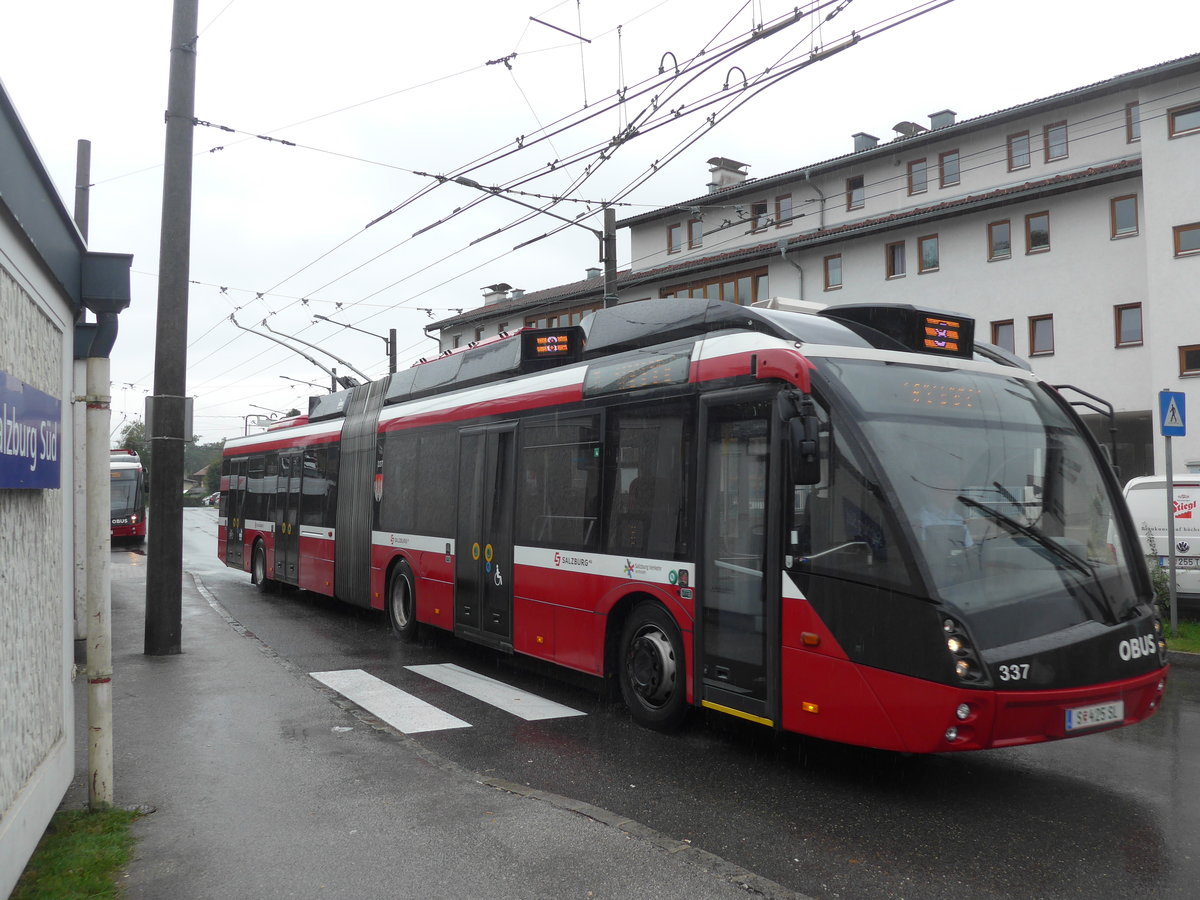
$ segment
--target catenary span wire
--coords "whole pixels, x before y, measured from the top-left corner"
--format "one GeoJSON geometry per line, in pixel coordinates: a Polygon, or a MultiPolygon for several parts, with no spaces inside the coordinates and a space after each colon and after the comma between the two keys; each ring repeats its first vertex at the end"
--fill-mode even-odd
{"type": "MultiPolygon", "coordinates": [[[[746,230],[736,230],[739,225],[745,227],[746,222],[735,222],[730,225],[711,231],[706,231],[706,249],[715,251],[719,253],[724,247],[738,244],[745,236],[755,233],[754,229],[746,230]],[[712,241],[717,231],[725,230],[727,228],[731,230],[730,236],[713,247],[712,241]]],[[[1116,131],[1123,130],[1125,126],[1123,120],[1110,128],[1097,129],[1071,138],[1072,143],[1078,143],[1116,131]]],[[[364,318],[357,320],[357,324],[361,324],[420,297],[419,294],[396,303],[383,306],[376,312],[364,318]]],[[[1115,116],[1123,116],[1123,110],[1113,111],[1109,110],[1074,124],[1083,124],[1115,116]]],[[[542,304],[522,310],[522,315],[526,317],[544,308],[550,308],[558,303],[558,299],[551,299],[542,304]]],[[[1164,95],[1146,102],[1143,106],[1148,106],[1155,103],[1166,103],[1179,93],[1184,93],[1180,91],[1164,95]]],[[[968,156],[982,155],[986,152],[995,152],[1006,148],[1002,143],[990,146],[968,156]]],[[[1002,157],[991,162],[983,163],[975,167],[965,167],[963,171],[969,171],[989,165],[1000,165],[1006,163],[1006,159],[1002,157]]],[[[1150,122],[1165,115],[1165,107],[1162,113],[1146,115],[1142,117],[1142,122],[1150,122]]],[[[646,259],[659,255],[655,252],[631,261],[631,266],[646,259]]],[[[451,278],[427,290],[434,290],[470,272],[451,278]]],[[[877,198],[888,192],[873,192],[868,198],[877,198]]],[[[715,208],[729,208],[728,204],[719,204],[715,208]]],[[[419,345],[419,343],[410,346],[407,350],[419,345]]],[[[801,201],[807,203],[816,202],[812,200],[801,201]]],[[[896,178],[901,179],[907,177],[902,175],[896,178]]],[[[881,184],[884,182],[877,182],[872,184],[881,184]]],[[[485,265],[495,260],[489,260],[485,265]]]]}
{"type": "MultiPolygon", "coordinates": [[[[1143,111],[1141,118],[1144,123],[1152,122],[1165,116],[1166,105],[1176,97],[1190,89],[1163,94],[1142,102],[1141,107],[1145,110],[1152,109],[1155,105],[1162,104],[1162,111],[1157,113],[1143,111]]],[[[1074,133],[1071,137],[1071,143],[1075,144],[1121,130],[1125,127],[1123,120],[1118,120],[1112,127],[1092,130],[1083,134],[1074,133]]],[[[1123,116],[1123,110],[1107,110],[1087,119],[1074,121],[1072,125],[1077,126],[1094,122],[1101,122],[1106,118],[1123,116]]],[[[964,160],[974,157],[984,158],[989,154],[1006,150],[1006,144],[997,143],[963,156],[964,160]]],[[[967,172],[988,166],[1006,164],[1006,156],[992,161],[982,161],[976,166],[963,166],[962,171],[967,172]]],[[[417,298],[418,295],[396,303],[379,304],[379,312],[372,314],[373,318],[417,298]]],[[[881,187],[891,181],[903,181],[907,175],[901,174],[892,179],[884,179],[866,186],[869,189],[881,187]]],[[[889,190],[869,190],[865,199],[878,198],[890,192],[889,190]]],[[[729,204],[699,204],[711,209],[729,208],[729,204]]],[[[334,301],[326,301],[312,298],[310,302],[336,303],[334,301]]],[[[803,200],[804,205],[815,202],[815,200],[803,200]]],[[[705,237],[711,242],[711,230],[705,237]]],[[[664,208],[669,204],[658,204],[658,208],[664,208]]],[[[362,304],[366,301],[360,300],[351,303],[362,304]]],[[[735,239],[742,235],[734,235],[735,239]]],[[[655,254],[648,254],[646,258],[655,254]]]]}
{"type": "MultiPolygon", "coordinates": [[[[403,304],[403,303],[408,301],[401,301],[396,304],[390,306],[385,308],[394,308],[395,306],[399,306],[403,304]]],[[[1144,116],[1144,120],[1150,120],[1152,116],[1144,116]]],[[[1083,139],[1085,138],[1073,138],[1073,144],[1077,140],[1083,139]]],[[[372,314],[372,318],[376,314],[382,314],[382,312],[372,314]]],[[[447,281],[442,283],[448,283],[447,281]]],[[[478,268],[478,266],[475,267],[478,268]]]]}
{"type": "MultiPolygon", "coordinates": [[[[661,121],[650,129],[636,126],[637,119],[632,120],[624,138],[604,140],[578,152],[569,160],[556,160],[553,168],[540,167],[524,175],[509,180],[505,186],[528,183],[560,167],[599,155],[599,160],[573,181],[567,191],[575,191],[598,171],[600,165],[612,158],[620,147],[637,136],[670,124],[681,115],[664,116],[661,121]]],[[[687,68],[687,64],[664,83],[669,83],[688,75],[684,85],[691,84],[702,75],[725,62],[735,52],[760,40],[766,35],[762,32],[755,33],[742,44],[730,48],[714,57],[710,56],[697,67],[698,71],[687,68]]],[[[804,14],[794,13],[775,19],[766,33],[772,35],[800,20],[804,14]]],[[[706,97],[688,104],[688,115],[694,114],[723,96],[723,91],[714,93],[706,97]]],[[[656,95],[655,100],[644,108],[638,117],[649,116],[648,121],[653,121],[653,112],[661,106],[656,95]]],[[[421,230],[425,231],[444,223],[466,211],[465,206],[421,230]]],[[[510,228],[529,220],[531,214],[525,214],[505,228],[510,228]]],[[[439,185],[462,176],[453,174],[439,177],[439,185]]],[[[379,220],[403,208],[404,203],[375,220],[379,220]]],[[[540,210],[545,213],[556,204],[552,201],[540,210]]],[[[677,97],[682,89],[676,89],[670,94],[671,98],[677,97]]],[[[610,109],[626,101],[619,99],[610,109]]],[[[829,0],[821,6],[831,5],[836,0],[829,0]]]]}
{"type": "MultiPolygon", "coordinates": [[[[631,97],[628,87],[623,96],[615,94],[608,99],[613,101],[603,106],[574,111],[551,123],[546,132],[539,136],[524,136],[516,148],[512,147],[510,142],[495,150],[452,170],[447,177],[452,178],[473,173],[517,153],[526,151],[548,139],[611,111],[621,104],[629,102],[631,97]]],[[[632,86],[632,98],[643,96],[662,86],[668,85],[690,71],[690,67],[708,64],[717,65],[729,54],[742,47],[751,45],[758,39],[753,31],[731,39],[719,47],[717,56],[698,53],[669,74],[664,71],[646,78],[632,86]]],[[[426,185],[379,218],[398,212],[435,189],[438,185],[426,185]]],[[[543,174],[556,168],[560,164],[557,160],[533,171],[543,174]]],[[[774,21],[794,18],[792,14],[787,14],[774,21]]],[[[822,7],[838,1],[826,0],[822,7]]]]}
{"type": "MultiPolygon", "coordinates": [[[[388,290],[391,288],[396,286],[397,284],[402,283],[412,277],[430,268],[434,265],[440,264],[442,262],[456,255],[460,252],[461,252],[461,247],[460,249],[455,251],[450,254],[448,254],[444,257],[441,259],[436,261],[428,266],[427,266],[416,272],[410,274],[404,278],[397,281],[380,289],[369,295],[365,298],[361,298],[364,300],[369,299],[374,296],[376,296],[384,291],[388,290]]],[[[263,300],[263,295],[261,294],[256,294],[257,298],[261,300],[262,298],[263,300]]],[[[290,306],[295,304],[289,304],[289,307],[285,307],[285,309],[289,308],[290,306]]],[[[269,303],[268,305],[267,303],[268,309],[270,309],[269,303]]],[[[372,318],[374,314],[372,316],[366,317],[368,318],[372,318]]],[[[461,275],[460,276],[456,276],[455,278],[459,277],[463,277],[461,275]]],[[[400,304],[395,304],[393,307],[397,305],[402,305],[400,304]]],[[[798,19],[794,19],[791,21],[795,21],[798,19]]],[[[478,266],[474,268],[478,268],[482,266],[478,266]]],[[[355,305],[352,302],[351,306],[355,305]]],[[[950,0],[946,0],[947,3],[950,0]]],[[[469,271],[474,271],[474,269],[473,269],[469,271]]],[[[480,264],[483,265],[488,263],[483,263],[485,264],[480,264]]],[[[401,303],[405,302],[407,301],[401,301],[403,302],[401,303]]],[[[456,279],[452,279],[450,280],[454,280],[456,279]]],[[[676,156],[678,155],[677,153],[676,156]]],[[[421,295],[416,295],[419,296],[421,295]]],[[[305,330],[307,329],[302,329],[305,330]]]]}

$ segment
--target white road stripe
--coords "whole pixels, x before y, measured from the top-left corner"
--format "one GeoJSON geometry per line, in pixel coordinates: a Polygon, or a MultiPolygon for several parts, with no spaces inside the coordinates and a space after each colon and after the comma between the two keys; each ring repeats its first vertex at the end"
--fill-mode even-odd
{"type": "Polygon", "coordinates": [[[546,699],[452,664],[406,666],[408,669],[503,710],[528,721],[586,715],[586,713],[546,699]]]}
{"type": "Polygon", "coordinates": [[[455,717],[361,670],[360,669],[310,673],[310,676],[326,685],[403,733],[410,734],[456,728],[471,727],[469,723],[455,717]]]}

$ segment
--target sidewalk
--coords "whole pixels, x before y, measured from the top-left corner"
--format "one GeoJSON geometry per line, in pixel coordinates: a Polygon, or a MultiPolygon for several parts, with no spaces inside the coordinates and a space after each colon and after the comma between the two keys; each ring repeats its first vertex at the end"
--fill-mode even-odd
{"type": "MultiPolygon", "coordinates": [[[[113,568],[114,794],[118,805],[156,808],[134,826],[138,844],[124,884],[128,898],[439,898],[674,898],[793,897],[797,895],[712,856],[600,809],[469,773],[422,748],[416,740],[371,725],[334,702],[326,689],[291,667],[225,616],[219,604],[185,573],[183,599],[184,653],[158,658],[143,655],[145,568],[113,568]]],[[[70,809],[86,806],[86,688],[82,676],[76,681],[77,775],[64,801],[70,809]]]]}

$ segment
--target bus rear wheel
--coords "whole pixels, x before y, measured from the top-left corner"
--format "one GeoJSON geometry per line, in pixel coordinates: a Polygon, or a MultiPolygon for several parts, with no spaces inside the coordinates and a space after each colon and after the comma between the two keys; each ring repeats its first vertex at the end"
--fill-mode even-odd
{"type": "Polygon", "coordinates": [[[256,543],[252,553],[251,575],[253,584],[257,587],[260,592],[267,592],[273,583],[267,574],[265,547],[262,543],[256,543]]]}
{"type": "Polygon", "coordinates": [[[390,577],[387,598],[387,611],[389,623],[392,630],[401,640],[408,642],[415,641],[417,634],[414,579],[411,570],[406,562],[400,561],[394,568],[390,577]]]}
{"type": "Polygon", "coordinates": [[[643,602],[633,609],[623,627],[619,651],[617,675],[624,701],[635,721],[644,726],[659,731],[675,730],[687,715],[686,695],[686,681],[682,641],[675,623],[663,607],[653,602],[643,602]]]}

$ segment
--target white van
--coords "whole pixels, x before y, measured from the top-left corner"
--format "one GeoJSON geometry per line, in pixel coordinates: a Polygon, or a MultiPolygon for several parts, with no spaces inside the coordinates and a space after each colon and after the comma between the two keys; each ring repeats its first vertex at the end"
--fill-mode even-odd
{"type": "MultiPolygon", "coordinates": [[[[1180,599],[1200,600],[1200,474],[1175,474],[1173,481],[1174,519],[1176,565],[1176,591],[1180,599]]],[[[1170,550],[1168,535],[1168,510],[1165,475],[1132,478],[1125,486],[1124,495],[1145,554],[1157,557],[1160,566],[1167,567],[1170,550]]]]}

